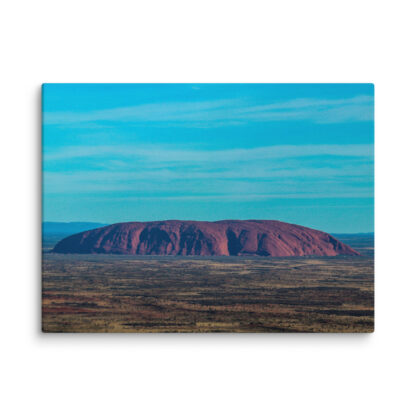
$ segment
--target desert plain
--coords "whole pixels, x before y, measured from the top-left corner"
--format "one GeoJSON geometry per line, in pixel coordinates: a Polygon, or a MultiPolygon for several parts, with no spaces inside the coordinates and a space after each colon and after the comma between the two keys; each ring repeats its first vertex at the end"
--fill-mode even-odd
{"type": "Polygon", "coordinates": [[[60,236],[50,236],[43,241],[42,280],[42,331],[47,332],[372,332],[374,328],[374,272],[373,237],[366,235],[345,235],[336,237],[359,252],[360,256],[311,257],[169,256],[95,254],[61,254],[49,252],[60,236]]]}

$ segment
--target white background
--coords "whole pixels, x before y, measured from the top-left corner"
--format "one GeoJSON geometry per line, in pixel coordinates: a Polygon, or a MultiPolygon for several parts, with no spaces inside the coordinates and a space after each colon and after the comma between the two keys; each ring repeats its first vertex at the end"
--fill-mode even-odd
{"type": "Polygon", "coordinates": [[[414,300],[416,295],[415,236],[415,12],[410,1],[224,1],[52,1],[14,1],[4,1],[0,7],[1,73],[1,233],[0,250],[2,261],[0,301],[1,335],[1,413],[5,415],[246,415],[393,415],[415,415],[415,355],[414,300]],[[369,335],[86,335],[44,335],[40,333],[40,91],[41,82],[161,82],[375,82],[376,100],[376,333],[369,335]]]}

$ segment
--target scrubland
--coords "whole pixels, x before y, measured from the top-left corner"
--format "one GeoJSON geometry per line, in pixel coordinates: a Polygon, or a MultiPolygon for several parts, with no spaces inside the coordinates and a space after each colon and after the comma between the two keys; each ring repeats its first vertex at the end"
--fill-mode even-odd
{"type": "Polygon", "coordinates": [[[360,257],[272,258],[246,257],[186,257],[150,256],[83,255],[43,253],[42,301],[42,327],[44,332],[372,332],[374,324],[374,266],[371,243],[365,241],[365,255],[360,257]]]}

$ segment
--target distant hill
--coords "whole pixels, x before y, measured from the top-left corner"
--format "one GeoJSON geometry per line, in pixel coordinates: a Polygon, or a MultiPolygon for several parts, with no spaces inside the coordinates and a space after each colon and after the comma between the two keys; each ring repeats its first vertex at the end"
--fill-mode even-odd
{"type": "Polygon", "coordinates": [[[356,250],[361,254],[367,256],[374,256],[374,233],[363,233],[349,234],[343,233],[345,234],[333,234],[333,236],[351,247],[356,250]]]}
{"type": "Polygon", "coordinates": [[[271,256],[275,257],[296,256],[315,256],[360,255],[357,251],[326,233],[301,226],[272,220],[226,220],[213,222],[203,221],[185,221],[171,220],[169,221],[137,222],[121,223],[72,235],[62,240],[54,247],[53,251],[59,253],[100,253],[154,255],[177,255],[184,256],[188,255],[207,256],[271,256]]]}
{"type": "Polygon", "coordinates": [[[90,222],[43,222],[42,226],[42,230],[44,235],[70,235],[101,227],[107,225],[102,223],[90,222]]]}
{"type": "Polygon", "coordinates": [[[333,233],[332,235],[338,238],[342,238],[344,237],[348,238],[352,237],[369,238],[374,238],[374,232],[370,232],[368,233],[333,233]]]}

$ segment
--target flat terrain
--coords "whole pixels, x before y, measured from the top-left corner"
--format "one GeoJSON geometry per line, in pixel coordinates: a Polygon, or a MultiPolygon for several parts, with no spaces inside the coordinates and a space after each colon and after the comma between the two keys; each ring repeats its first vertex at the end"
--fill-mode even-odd
{"type": "MultiPolygon", "coordinates": [[[[358,237],[355,246],[365,250],[366,255],[358,257],[274,258],[244,257],[197,257],[86,255],[43,253],[43,330],[47,332],[328,332],[371,332],[373,328],[373,275],[372,238],[364,242],[358,237]]],[[[354,241],[344,241],[354,247],[354,241]]]]}

